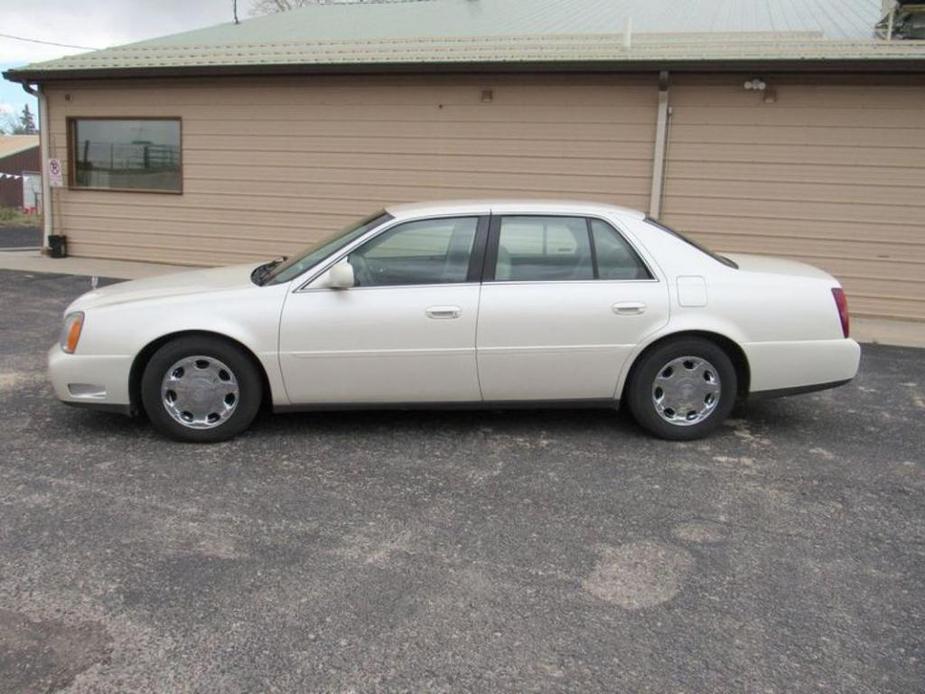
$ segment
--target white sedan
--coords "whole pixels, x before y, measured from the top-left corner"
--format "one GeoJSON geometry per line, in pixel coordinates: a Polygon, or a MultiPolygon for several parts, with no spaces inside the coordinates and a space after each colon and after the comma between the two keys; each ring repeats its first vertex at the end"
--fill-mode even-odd
{"type": "Polygon", "coordinates": [[[556,404],[615,407],[624,402],[640,426],[666,439],[695,439],[717,428],[741,398],[815,391],[849,382],[857,372],[861,348],[850,337],[845,295],[836,279],[819,269],[793,261],[749,255],[717,255],[636,211],[597,203],[480,201],[398,205],[377,213],[290,258],[266,263],[200,270],[113,285],[84,294],[66,309],[61,339],[49,352],[49,375],[58,397],[66,403],[146,415],[157,430],[175,439],[199,442],[221,441],[244,431],[264,404],[278,410],[346,407],[541,406],[556,404]]]}

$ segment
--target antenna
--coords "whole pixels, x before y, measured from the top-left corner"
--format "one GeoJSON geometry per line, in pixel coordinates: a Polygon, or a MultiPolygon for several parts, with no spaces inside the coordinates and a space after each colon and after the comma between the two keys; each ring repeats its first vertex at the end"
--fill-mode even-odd
{"type": "Polygon", "coordinates": [[[240,23],[239,21],[237,9],[237,0],[232,0],[234,22],[236,25],[240,23]]]}

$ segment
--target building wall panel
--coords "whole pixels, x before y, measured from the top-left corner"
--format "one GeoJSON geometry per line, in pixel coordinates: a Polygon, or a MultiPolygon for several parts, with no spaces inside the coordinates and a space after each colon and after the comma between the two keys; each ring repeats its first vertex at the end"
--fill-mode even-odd
{"type": "MultiPolygon", "coordinates": [[[[609,75],[364,76],[84,82],[49,85],[52,155],[67,161],[67,116],[180,116],[183,120],[184,194],[178,195],[61,190],[55,191],[56,233],[67,233],[72,254],[197,265],[247,261],[289,253],[369,212],[393,203],[450,198],[495,197],[580,198],[648,208],[657,98],[655,76],[609,75]],[[492,90],[492,100],[483,102],[483,90],[492,90]]],[[[772,104],[741,84],[750,76],[677,74],[672,77],[670,125],[662,219],[725,252],[766,253],[801,259],[832,271],[845,285],[856,314],[925,320],[925,78],[913,75],[763,75],[776,97],[772,104]]]]}
{"type": "Polygon", "coordinates": [[[804,260],[832,272],[845,285],[854,314],[925,321],[925,87],[922,76],[763,76],[775,99],[767,103],[763,94],[743,89],[743,75],[680,75],[674,80],[671,93],[672,113],[662,215],[664,221],[722,251],[772,254],[804,260]]]}
{"type": "Polygon", "coordinates": [[[70,116],[181,116],[183,123],[183,195],[57,190],[56,232],[68,234],[70,252],[76,255],[196,264],[240,262],[290,253],[371,211],[390,204],[422,200],[482,197],[567,197],[618,202],[641,208],[648,204],[657,97],[654,77],[583,75],[559,76],[494,76],[476,77],[299,77],[211,81],[95,82],[48,85],[53,156],[68,159],[66,118],[70,116]],[[491,90],[491,101],[483,101],[483,90],[491,90]]]}

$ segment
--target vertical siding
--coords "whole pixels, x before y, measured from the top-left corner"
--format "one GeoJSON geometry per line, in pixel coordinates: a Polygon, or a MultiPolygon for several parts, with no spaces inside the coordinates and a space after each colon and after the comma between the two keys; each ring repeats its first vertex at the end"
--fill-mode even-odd
{"type": "Polygon", "coordinates": [[[834,273],[845,285],[853,313],[925,321],[925,87],[922,76],[821,77],[771,76],[765,78],[778,100],[765,104],[760,94],[743,89],[746,76],[677,76],[671,90],[672,116],[662,219],[719,250],[773,254],[804,260],[834,273]]]}
{"type": "Polygon", "coordinates": [[[568,76],[400,77],[315,77],[196,81],[92,83],[49,85],[52,155],[67,160],[67,116],[180,116],[183,121],[183,195],[56,190],[56,232],[68,234],[70,252],[76,255],[169,262],[177,264],[217,264],[285,254],[369,212],[392,203],[435,199],[508,196],[577,198],[616,202],[644,209],[649,194],[657,94],[654,77],[568,76]],[[490,103],[482,102],[482,90],[494,92],[490,103]]]}

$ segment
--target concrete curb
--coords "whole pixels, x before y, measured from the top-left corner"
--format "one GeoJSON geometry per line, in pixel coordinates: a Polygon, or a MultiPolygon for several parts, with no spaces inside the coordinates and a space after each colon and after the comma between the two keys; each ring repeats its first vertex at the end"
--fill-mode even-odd
{"type": "Polygon", "coordinates": [[[858,342],[908,347],[925,348],[925,323],[909,321],[896,321],[859,317],[851,317],[851,334],[858,342]]]}
{"type": "Polygon", "coordinates": [[[0,252],[0,269],[28,272],[94,276],[128,280],[149,277],[194,269],[193,267],[126,261],[70,257],[57,259],[42,255],[35,251],[28,252],[24,251],[5,250],[0,252]]]}

